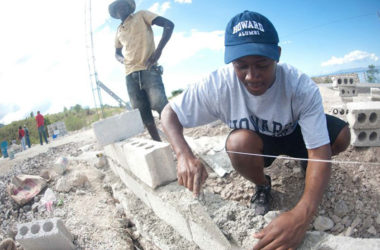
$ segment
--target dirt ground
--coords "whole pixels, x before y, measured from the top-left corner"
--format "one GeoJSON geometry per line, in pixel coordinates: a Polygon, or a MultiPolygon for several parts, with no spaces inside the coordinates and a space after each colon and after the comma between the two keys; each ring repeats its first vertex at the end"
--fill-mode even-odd
{"type": "MultiPolygon", "coordinates": [[[[14,160],[0,159],[0,241],[7,237],[15,237],[16,224],[54,216],[61,217],[74,236],[77,249],[153,249],[152,244],[144,240],[136,230],[133,224],[133,215],[125,215],[118,201],[113,198],[110,186],[116,179],[107,167],[103,167],[96,156],[102,149],[96,143],[92,130],[88,129],[58,139],[46,145],[37,145],[26,151],[17,154],[14,160]],[[62,200],[63,204],[55,205],[52,212],[46,211],[37,207],[45,190],[30,202],[21,207],[11,201],[6,191],[7,184],[13,176],[22,173],[38,175],[45,169],[50,169],[59,156],[66,156],[69,160],[68,168],[65,174],[56,176],[47,185],[53,190],[58,200],[62,200]]],[[[380,238],[380,232],[380,165],[369,165],[365,163],[379,163],[380,147],[364,148],[355,148],[350,146],[348,150],[333,159],[337,161],[351,161],[362,162],[362,164],[333,164],[333,171],[328,190],[325,193],[318,215],[325,217],[333,222],[333,227],[325,232],[340,235],[365,238],[380,238]]],[[[272,209],[284,211],[292,208],[302,195],[304,184],[304,175],[298,163],[292,160],[285,160],[277,159],[266,171],[272,178],[272,186],[274,202],[272,209]]],[[[247,207],[254,190],[254,185],[244,179],[234,171],[223,178],[218,177],[210,172],[210,177],[206,182],[205,188],[212,192],[220,194],[223,199],[237,201],[247,207]]],[[[185,129],[185,134],[193,138],[204,136],[226,135],[231,130],[224,125],[220,124],[215,126],[208,125],[191,129],[185,129]]],[[[331,89],[321,88],[321,92],[324,98],[326,112],[330,111],[333,105],[343,104],[331,89]]],[[[365,100],[366,96],[362,96],[357,100],[365,100]]],[[[146,132],[142,137],[148,137],[146,132]]],[[[310,230],[314,227],[312,223],[310,230]]]]}

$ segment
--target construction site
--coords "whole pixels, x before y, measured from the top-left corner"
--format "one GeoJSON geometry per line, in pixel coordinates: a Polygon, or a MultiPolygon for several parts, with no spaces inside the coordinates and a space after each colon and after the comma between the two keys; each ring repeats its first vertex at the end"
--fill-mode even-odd
{"type": "MultiPolygon", "coordinates": [[[[176,182],[176,159],[169,143],[152,141],[143,126],[138,110],[131,110],[96,123],[90,128],[65,135],[44,146],[36,145],[27,151],[16,153],[14,159],[0,158],[0,209],[1,226],[0,239],[15,238],[18,249],[33,249],[250,249],[256,240],[251,236],[266,225],[283,211],[290,209],[296,204],[303,192],[304,174],[298,161],[279,157],[266,172],[272,176],[274,203],[271,211],[264,216],[256,216],[248,206],[250,198],[254,191],[254,186],[233,170],[224,147],[225,139],[231,129],[220,122],[185,130],[186,139],[207,167],[209,177],[202,189],[202,195],[198,198],[176,182]],[[26,175],[38,177],[44,181],[37,193],[22,205],[15,202],[7,190],[16,176],[21,177],[26,175]]],[[[356,83],[352,77],[336,77],[334,84],[318,84],[323,97],[325,112],[339,116],[350,123],[352,138],[351,144],[345,152],[333,158],[331,180],[318,211],[299,249],[380,249],[380,216],[379,187],[380,175],[378,171],[380,136],[380,106],[378,89],[356,83]],[[340,81],[349,83],[353,81],[351,86],[341,86],[340,81]]]]}
{"type": "MultiPolygon", "coordinates": [[[[77,131],[68,131],[64,121],[53,122],[45,127],[50,141],[43,144],[37,120],[41,145],[34,144],[26,150],[24,141],[24,150],[15,142],[10,147],[2,146],[2,157],[0,161],[0,250],[96,249],[135,250],[226,250],[251,249],[260,241],[253,236],[266,227],[279,216],[295,207],[304,194],[306,174],[305,159],[279,155],[265,172],[271,179],[271,195],[273,199],[268,213],[259,216],[251,207],[252,199],[258,186],[243,177],[232,165],[226,146],[226,141],[232,129],[220,120],[197,127],[183,129],[184,138],[194,154],[205,167],[208,176],[197,197],[179,182],[178,160],[161,120],[161,112],[152,113],[160,140],[153,140],[151,129],[143,120],[141,112],[114,92],[96,70],[92,21],[91,0],[85,0],[85,38],[88,70],[92,97],[99,120],[77,131]],[[125,111],[104,119],[102,93],[116,102],[125,111]]],[[[348,123],[351,136],[348,149],[326,161],[331,165],[331,176],[321,202],[297,250],[343,250],[380,249],[380,83],[364,83],[356,73],[329,75],[333,83],[318,82],[317,86],[322,97],[324,112],[348,123]]],[[[115,0],[114,11],[108,9],[112,18],[126,14],[119,29],[136,8],[134,1],[127,0],[120,4],[130,5],[131,12],[117,10],[115,0]]],[[[164,28],[164,34],[168,34],[166,29],[171,28],[163,47],[170,38],[173,27],[170,21],[159,17],[155,24],[164,28]]],[[[261,23],[251,22],[253,31],[244,31],[246,36],[254,34],[258,35],[265,30],[261,23]]],[[[239,32],[247,23],[241,22],[234,26],[234,33],[239,32]]],[[[153,64],[161,76],[164,68],[156,65],[161,51],[153,64]]],[[[148,68],[138,71],[139,87],[142,91],[141,71],[152,70],[148,68]]],[[[169,8],[169,2],[164,2],[161,7],[169,8]]],[[[116,59],[121,49],[116,46],[116,59]]],[[[192,1],[173,1],[184,4],[192,1]]],[[[279,61],[271,58],[271,62],[275,64],[279,61]]]]}

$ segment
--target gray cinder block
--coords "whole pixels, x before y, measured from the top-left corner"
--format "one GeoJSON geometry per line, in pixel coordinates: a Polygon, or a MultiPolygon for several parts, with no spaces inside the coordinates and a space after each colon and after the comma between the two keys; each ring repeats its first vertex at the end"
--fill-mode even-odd
{"type": "Polygon", "coordinates": [[[59,218],[50,218],[52,219],[41,220],[20,224],[17,227],[18,231],[16,236],[16,240],[23,246],[25,250],[48,250],[52,249],[61,250],[75,249],[73,242],[73,237],[59,218]]]}
{"type": "Polygon", "coordinates": [[[352,87],[356,86],[357,84],[356,78],[347,76],[341,76],[337,77],[334,77],[333,82],[333,87],[349,86],[352,87]]]}
{"type": "Polygon", "coordinates": [[[348,113],[349,111],[347,107],[345,106],[347,105],[335,105],[337,106],[332,106],[331,110],[330,111],[331,114],[338,117],[345,117],[348,113]]]}
{"type": "Polygon", "coordinates": [[[167,143],[138,138],[127,141],[123,146],[123,151],[127,162],[128,168],[132,173],[146,184],[152,188],[156,188],[161,185],[166,184],[177,179],[176,166],[170,145],[167,143]]]}
{"type": "Polygon", "coordinates": [[[372,88],[370,89],[371,99],[373,101],[380,101],[380,88],[372,88]]]}
{"type": "Polygon", "coordinates": [[[354,102],[346,104],[349,111],[347,115],[347,119],[352,129],[373,129],[380,128],[380,102],[354,102]]]}
{"type": "Polygon", "coordinates": [[[135,110],[124,112],[120,114],[111,117],[94,123],[93,127],[95,135],[100,145],[103,146],[116,142],[124,140],[143,132],[144,131],[144,127],[139,110],[135,109],[135,110]]]}
{"type": "Polygon", "coordinates": [[[339,96],[342,97],[353,97],[358,95],[358,92],[356,87],[340,86],[339,87],[339,96]]]}
{"type": "Polygon", "coordinates": [[[360,147],[365,147],[380,146],[380,129],[351,129],[351,143],[353,146],[360,147]]]}

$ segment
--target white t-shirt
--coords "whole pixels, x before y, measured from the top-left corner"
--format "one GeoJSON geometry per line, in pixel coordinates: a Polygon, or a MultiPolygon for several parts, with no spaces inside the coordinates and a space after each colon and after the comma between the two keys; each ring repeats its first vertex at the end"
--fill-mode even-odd
{"type": "Polygon", "coordinates": [[[293,132],[295,128],[299,123],[307,149],[313,149],[329,143],[326,119],[319,90],[315,83],[306,75],[289,65],[278,63],[276,71],[276,79],[272,86],[262,95],[258,96],[251,95],[236,76],[232,63],[214,72],[199,82],[192,85],[180,95],[173,99],[170,104],[183,127],[193,127],[203,125],[219,119],[229,125],[231,129],[242,128],[249,129],[264,134],[277,137],[287,135],[293,132]]]}

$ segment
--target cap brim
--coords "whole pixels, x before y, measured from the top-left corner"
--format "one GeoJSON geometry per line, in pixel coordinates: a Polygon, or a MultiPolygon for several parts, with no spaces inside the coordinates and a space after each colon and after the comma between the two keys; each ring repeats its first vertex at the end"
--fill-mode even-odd
{"type": "Polygon", "coordinates": [[[224,60],[226,64],[227,64],[238,59],[239,58],[246,56],[254,55],[267,57],[272,59],[276,61],[279,61],[280,54],[279,52],[279,48],[277,44],[271,44],[249,43],[244,43],[246,44],[235,45],[225,46],[225,53],[224,60]]]}

